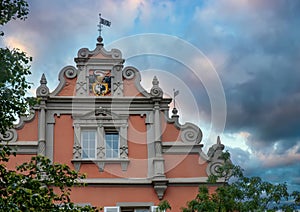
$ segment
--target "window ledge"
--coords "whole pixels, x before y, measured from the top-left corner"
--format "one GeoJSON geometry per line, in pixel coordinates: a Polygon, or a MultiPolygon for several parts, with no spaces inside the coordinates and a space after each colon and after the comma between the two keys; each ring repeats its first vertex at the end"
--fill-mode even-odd
{"type": "Polygon", "coordinates": [[[74,166],[76,171],[79,171],[81,164],[86,164],[95,163],[98,167],[100,172],[103,172],[105,164],[121,164],[122,171],[127,171],[127,168],[129,163],[129,159],[113,158],[109,158],[105,159],[72,159],[72,162],[74,166]]]}

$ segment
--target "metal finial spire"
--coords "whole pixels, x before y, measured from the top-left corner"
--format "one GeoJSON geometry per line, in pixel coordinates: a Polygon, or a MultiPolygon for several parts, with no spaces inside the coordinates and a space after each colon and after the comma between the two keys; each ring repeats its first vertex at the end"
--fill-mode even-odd
{"type": "Polygon", "coordinates": [[[175,90],[173,87],[173,95],[174,103],[172,112],[175,116],[178,112],[178,110],[176,108],[176,98],[175,97],[179,94],[179,90],[175,90]]]}
{"type": "Polygon", "coordinates": [[[173,88],[174,102],[174,108],[176,108],[176,98],[175,97],[179,94],[179,90],[176,90],[173,88]]]}
{"type": "Polygon", "coordinates": [[[98,27],[99,35],[97,39],[98,42],[101,43],[103,39],[101,35],[103,25],[110,27],[111,23],[111,22],[105,19],[101,18],[101,13],[99,13],[99,24],[97,25],[98,27]]]}

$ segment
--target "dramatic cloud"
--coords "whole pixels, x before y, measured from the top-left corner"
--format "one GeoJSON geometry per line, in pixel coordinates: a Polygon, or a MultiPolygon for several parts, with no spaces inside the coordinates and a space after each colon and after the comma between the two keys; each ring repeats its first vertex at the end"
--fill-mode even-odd
{"type": "MultiPolygon", "coordinates": [[[[244,0],[158,1],[135,0],[119,1],[96,1],[75,0],[71,2],[66,0],[40,1],[29,0],[30,13],[27,21],[15,21],[3,27],[6,35],[1,44],[17,47],[26,51],[34,57],[31,80],[37,85],[41,74],[45,73],[49,81],[48,85],[53,90],[57,84],[57,76],[60,69],[69,64],[74,65],[73,59],[81,47],[94,49],[97,35],[98,13],[112,22],[111,28],[103,28],[104,43],[107,44],[127,36],[145,33],[161,33],[179,37],[205,54],[217,72],[225,92],[227,111],[226,127],[221,139],[231,152],[234,160],[246,169],[248,175],[258,175],[275,182],[286,181],[292,186],[299,185],[300,139],[300,59],[300,14],[300,1],[264,0],[244,0]]],[[[217,139],[206,136],[211,129],[212,115],[212,99],[219,97],[210,95],[211,87],[207,86],[203,80],[211,75],[201,58],[192,58],[175,42],[170,52],[186,55],[190,64],[203,64],[199,66],[200,79],[187,65],[173,59],[156,55],[131,58],[127,63],[145,71],[142,83],[147,88],[151,87],[152,73],[159,76],[160,84],[170,97],[174,88],[181,90],[177,100],[181,121],[191,120],[200,126],[205,131],[203,143],[206,149],[217,139]],[[197,117],[193,116],[197,110],[197,117]]],[[[142,43],[148,50],[154,47],[153,43],[142,43]]],[[[164,48],[163,40],[156,40],[154,44],[160,44],[164,48]]]]}

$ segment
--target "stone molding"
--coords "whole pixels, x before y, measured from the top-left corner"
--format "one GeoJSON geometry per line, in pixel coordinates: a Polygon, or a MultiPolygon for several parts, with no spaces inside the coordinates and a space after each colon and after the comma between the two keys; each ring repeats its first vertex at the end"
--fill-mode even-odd
{"type": "Polygon", "coordinates": [[[9,148],[10,146],[13,150],[16,149],[17,154],[32,154],[36,155],[38,152],[38,141],[19,141],[15,142],[9,142],[8,144],[9,148]]]}
{"type": "Polygon", "coordinates": [[[122,158],[114,159],[100,159],[96,158],[98,159],[72,159],[71,161],[73,164],[76,171],[79,171],[80,169],[81,164],[93,164],[93,163],[97,165],[99,169],[99,172],[103,172],[104,170],[105,164],[119,164],[121,165],[121,169],[122,171],[126,171],[129,163],[130,161],[131,160],[122,158]]]}

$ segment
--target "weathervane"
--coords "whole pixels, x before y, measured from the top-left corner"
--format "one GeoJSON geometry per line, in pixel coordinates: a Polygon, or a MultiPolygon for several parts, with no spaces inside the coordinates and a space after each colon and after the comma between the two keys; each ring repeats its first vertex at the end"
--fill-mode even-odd
{"type": "Polygon", "coordinates": [[[173,95],[174,99],[173,97],[174,101],[174,107],[172,111],[172,112],[175,116],[178,112],[178,110],[176,108],[176,98],[175,97],[179,94],[179,90],[175,90],[173,87],[173,95]]]}
{"type": "Polygon", "coordinates": [[[97,25],[98,27],[99,35],[98,39],[97,39],[99,43],[101,43],[103,39],[102,38],[101,33],[103,24],[104,25],[110,27],[111,23],[111,22],[107,20],[102,18],[101,15],[101,13],[99,13],[99,24],[97,25]]]}

